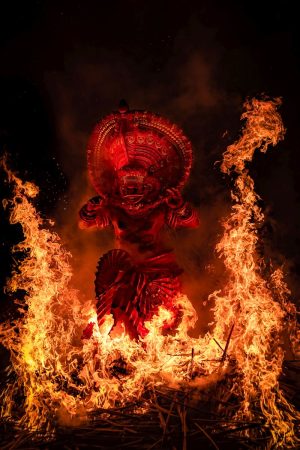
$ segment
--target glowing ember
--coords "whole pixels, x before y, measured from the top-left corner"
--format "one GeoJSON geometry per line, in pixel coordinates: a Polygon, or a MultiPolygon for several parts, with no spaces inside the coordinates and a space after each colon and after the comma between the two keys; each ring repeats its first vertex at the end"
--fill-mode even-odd
{"type": "MultiPolygon", "coordinates": [[[[281,373],[284,351],[281,344],[283,328],[288,328],[293,342],[295,331],[295,308],[288,300],[289,292],[279,268],[268,278],[263,278],[262,263],[256,252],[257,226],[265,219],[257,203],[258,197],[254,190],[254,184],[244,163],[252,159],[256,147],[265,152],[269,144],[275,145],[283,137],[284,131],[280,116],[276,109],[280,102],[268,100],[253,100],[245,104],[246,111],[242,117],[246,122],[241,138],[225,151],[221,171],[227,173],[236,172],[235,185],[232,194],[233,205],[231,214],[224,221],[224,234],[217,247],[227,269],[227,282],[223,289],[210,295],[210,299],[214,305],[214,331],[197,339],[188,337],[188,331],[197,321],[196,312],[186,296],[180,296],[174,301],[183,312],[183,319],[174,335],[164,335],[163,330],[164,322],[169,319],[170,312],[162,307],[146,326],[149,332],[144,339],[131,340],[125,331],[116,337],[110,336],[112,317],[107,315],[100,329],[97,324],[97,315],[93,301],[82,304],[79,293],[70,286],[72,272],[69,255],[64,249],[57,234],[50,229],[53,223],[42,220],[31,200],[38,194],[38,188],[31,183],[24,183],[7,168],[4,160],[2,164],[13,187],[13,199],[3,203],[10,208],[10,222],[22,224],[24,239],[13,251],[23,252],[25,256],[8,283],[7,289],[16,299],[20,314],[19,319],[1,324],[0,333],[3,345],[11,352],[11,364],[8,370],[9,381],[2,395],[3,406],[1,412],[3,417],[31,430],[53,431],[56,423],[77,425],[86,420],[89,411],[123,405],[130,401],[139,399],[145,391],[159,385],[183,386],[188,385],[202,389],[230,373],[228,379],[231,395],[238,399],[240,406],[235,418],[251,420],[264,419],[272,435],[272,444],[285,447],[296,443],[293,422],[299,415],[283,396],[278,384],[278,378],[281,373]],[[92,339],[82,341],[81,336],[87,322],[95,322],[92,339]],[[23,301],[17,300],[20,296],[19,289],[27,292],[23,301]]],[[[147,406],[144,402],[139,411],[143,412],[147,406]]]]}

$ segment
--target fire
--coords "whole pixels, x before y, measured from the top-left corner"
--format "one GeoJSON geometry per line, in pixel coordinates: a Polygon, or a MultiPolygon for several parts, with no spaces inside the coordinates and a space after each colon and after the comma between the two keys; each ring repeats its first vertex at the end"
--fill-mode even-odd
{"type": "Polygon", "coordinates": [[[21,223],[25,239],[13,250],[24,252],[26,256],[8,283],[7,290],[17,297],[17,290],[23,290],[27,293],[19,309],[21,317],[13,322],[4,323],[0,330],[3,344],[10,350],[12,357],[9,372],[17,374],[16,381],[8,385],[3,395],[4,405],[2,412],[4,417],[11,418],[14,414],[16,392],[23,390],[25,398],[23,415],[18,423],[33,430],[43,429],[50,430],[58,416],[64,422],[74,416],[84,421],[86,413],[97,408],[108,408],[139,398],[153,383],[158,384],[170,382],[179,384],[190,377],[189,366],[193,347],[206,349],[197,356],[200,364],[209,372],[212,368],[201,358],[206,359],[205,353],[218,359],[221,352],[209,336],[196,341],[188,337],[188,328],[197,321],[196,312],[186,297],[182,296],[176,300],[184,312],[184,318],[175,336],[163,336],[162,331],[163,325],[170,312],[162,308],[152,321],[146,324],[149,332],[146,338],[139,342],[133,341],[124,333],[113,339],[109,334],[113,320],[109,315],[99,329],[97,323],[97,315],[92,303],[81,305],[80,293],[70,287],[72,272],[69,254],[65,251],[57,234],[43,221],[33,205],[32,200],[39,190],[31,184],[24,183],[8,170],[4,160],[4,167],[14,187],[14,198],[8,203],[11,209],[10,223],[21,223]],[[82,331],[88,321],[94,321],[93,339],[83,343],[81,339],[82,331]],[[121,368],[125,362],[129,376],[123,376],[121,368]]]}
{"type": "Polygon", "coordinates": [[[292,444],[294,437],[293,418],[300,417],[285,399],[279,387],[278,378],[282,371],[284,353],[281,343],[284,329],[291,329],[296,308],[287,300],[290,293],[284,281],[281,269],[275,270],[269,278],[264,277],[264,260],[258,257],[256,250],[258,239],[258,226],[264,221],[264,215],[257,203],[259,198],[254,189],[254,184],[245,163],[252,160],[255,149],[265,152],[270,144],[274,145],[283,138],[285,131],[277,107],[281,104],[279,99],[261,101],[254,99],[245,103],[245,111],[242,117],[246,122],[241,138],[228,148],[224,154],[221,169],[223,173],[229,174],[233,172],[237,175],[232,193],[233,206],[231,214],[224,221],[224,234],[217,246],[217,250],[223,259],[228,275],[228,281],[221,293],[217,292],[211,296],[215,301],[215,317],[224,319],[217,322],[214,333],[217,339],[224,339],[229,327],[235,324],[231,342],[231,348],[238,368],[239,378],[236,388],[243,400],[236,416],[251,420],[256,414],[255,409],[259,406],[267,424],[271,428],[274,442],[281,445],[292,444]]]}
{"type": "MultiPolygon", "coordinates": [[[[9,170],[4,159],[2,164],[13,187],[13,198],[3,204],[10,209],[10,222],[22,224],[24,240],[13,249],[23,253],[24,257],[8,282],[7,289],[19,306],[19,317],[0,326],[0,333],[3,345],[11,352],[11,363],[8,369],[8,384],[2,395],[3,405],[1,411],[3,417],[31,430],[42,430],[46,433],[54,432],[56,423],[75,425],[86,422],[90,411],[124,405],[130,401],[137,401],[154,386],[167,385],[179,388],[190,385],[200,390],[230,374],[229,388],[232,396],[238,399],[239,405],[234,418],[251,420],[264,419],[272,435],[272,444],[291,447],[296,441],[293,422],[300,416],[283,396],[278,381],[282,368],[284,353],[282,342],[283,329],[290,329],[291,341],[295,342],[295,308],[289,300],[290,292],[284,281],[281,269],[277,269],[268,277],[264,276],[264,262],[257,254],[258,227],[264,219],[246,163],[252,160],[255,149],[265,152],[270,144],[275,145],[284,135],[284,128],[278,111],[279,100],[253,100],[245,103],[245,112],[242,117],[246,122],[241,138],[225,151],[221,168],[224,174],[236,173],[232,199],[232,211],[224,221],[224,235],[216,247],[227,271],[227,280],[222,290],[211,294],[210,299],[214,312],[214,329],[203,337],[191,338],[188,332],[197,322],[197,313],[186,296],[182,295],[175,300],[183,312],[183,319],[174,335],[164,335],[163,326],[171,312],[161,307],[156,315],[146,326],[149,332],[145,338],[138,341],[131,340],[121,328],[117,336],[111,336],[112,317],[108,315],[99,328],[93,302],[83,302],[79,292],[72,288],[71,256],[64,248],[58,235],[53,230],[53,222],[43,220],[33,205],[39,190],[34,184],[22,181],[9,170]],[[91,340],[82,340],[81,336],[87,322],[95,323],[91,340]],[[21,391],[24,397],[23,405],[19,406],[17,398],[21,391]]],[[[147,407],[146,401],[136,410],[143,413],[147,407]]]]}

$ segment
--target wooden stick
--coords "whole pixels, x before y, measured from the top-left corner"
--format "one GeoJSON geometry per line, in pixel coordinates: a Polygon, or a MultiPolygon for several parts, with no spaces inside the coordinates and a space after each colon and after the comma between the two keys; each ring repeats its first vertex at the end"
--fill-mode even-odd
{"type": "Polygon", "coordinates": [[[227,339],[224,351],[222,356],[221,361],[224,362],[226,358],[229,345],[231,338],[235,323],[234,322],[230,330],[229,335],[227,339]]]}
{"type": "Polygon", "coordinates": [[[216,450],[220,450],[216,443],[215,442],[212,438],[206,431],[205,429],[200,426],[200,425],[196,423],[197,424],[195,424],[197,428],[199,428],[200,431],[205,435],[215,448],[216,450]]]}

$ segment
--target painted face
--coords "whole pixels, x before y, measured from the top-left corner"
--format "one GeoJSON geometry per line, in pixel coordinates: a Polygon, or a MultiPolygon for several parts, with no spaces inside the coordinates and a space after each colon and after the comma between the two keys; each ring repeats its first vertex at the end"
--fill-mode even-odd
{"type": "Polygon", "coordinates": [[[117,185],[118,194],[127,204],[136,205],[143,203],[150,203],[158,198],[160,187],[160,183],[156,178],[149,176],[146,170],[142,168],[135,168],[125,167],[118,171],[117,176],[118,177],[117,181],[118,187],[117,185]]]}

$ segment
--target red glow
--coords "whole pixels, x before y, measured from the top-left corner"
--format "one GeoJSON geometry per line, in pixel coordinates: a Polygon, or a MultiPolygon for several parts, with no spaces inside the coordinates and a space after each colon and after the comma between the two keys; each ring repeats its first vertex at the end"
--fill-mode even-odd
{"type": "MultiPolygon", "coordinates": [[[[147,112],[128,111],[128,108],[122,107],[119,112],[104,118],[96,127],[88,145],[88,163],[91,180],[99,195],[90,200],[80,211],[80,228],[94,227],[100,229],[112,225],[116,239],[116,250],[112,250],[99,259],[95,282],[98,320],[100,326],[106,314],[112,314],[114,318],[114,326],[118,328],[122,322],[131,337],[145,336],[148,332],[144,325],[158,312],[160,305],[165,307],[172,313],[163,330],[174,330],[179,322],[181,314],[174,304],[174,300],[180,292],[180,282],[178,276],[181,272],[171,251],[165,247],[160,237],[160,231],[166,225],[171,228],[194,227],[198,225],[198,217],[196,212],[182,197],[180,191],[189,174],[192,157],[191,144],[178,127],[163,118],[147,112]]],[[[90,323],[84,333],[85,337],[91,336],[92,329],[90,323]]]]}

